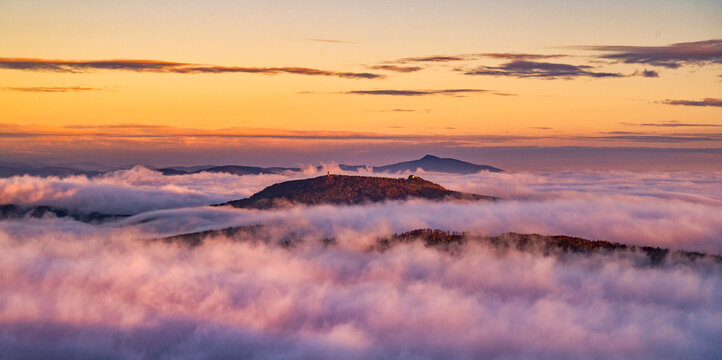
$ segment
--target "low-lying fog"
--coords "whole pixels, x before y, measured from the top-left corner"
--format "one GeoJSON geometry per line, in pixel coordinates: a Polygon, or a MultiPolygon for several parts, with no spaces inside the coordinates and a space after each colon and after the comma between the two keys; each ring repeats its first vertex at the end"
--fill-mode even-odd
{"type": "Polygon", "coordinates": [[[722,174],[711,172],[573,172],[454,175],[416,173],[449,189],[503,197],[505,201],[472,203],[394,202],[349,207],[321,206],[262,211],[213,208],[205,205],[246,197],[276,182],[325,174],[309,167],[303,174],[243,176],[206,173],[169,177],[141,167],[96,178],[52,178],[22,177],[0,179],[0,203],[52,205],[73,210],[136,215],[118,222],[92,225],[65,219],[31,219],[0,221],[0,348],[1,358],[161,358],[254,358],[258,359],[379,358],[440,359],[515,358],[716,358],[722,353],[722,277],[719,268],[684,266],[640,267],[622,257],[595,255],[566,258],[514,251],[502,255],[480,244],[468,243],[459,254],[451,255],[416,243],[399,245],[384,253],[366,251],[377,236],[426,227],[495,235],[505,232],[563,234],[635,244],[722,253],[722,174]],[[271,224],[276,236],[302,231],[309,239],[290,250],[270,243],[228,241],[218,237],[195,248],[140,240],[179,233],[258,223],[271,224]],[[314,240],[333,235],[339,242],[328,248],[314,240]]]}

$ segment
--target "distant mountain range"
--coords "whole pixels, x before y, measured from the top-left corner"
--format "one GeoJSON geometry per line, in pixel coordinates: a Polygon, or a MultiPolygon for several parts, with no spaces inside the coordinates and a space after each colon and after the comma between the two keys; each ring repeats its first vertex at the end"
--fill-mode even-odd
{"type": "Polygon", "coordinates": [[[387,173],[414,172],[420,169],[429,172],[437,172],[461,174],[473,174],[481,171],[498,172],[504,172],[501,169],[487,165],[479,165],[451,158],[442,158],[431,155],[427,155],[417,160],[401,162],[382,166],[350,165],[340,164],[340,169],[344,171],[357,171],[365,169],[370,169],[375,173],[387,173]]]}
{"type": "MultiPolygon", "coordinates": [[[[442,158],[431,155],[427,155],[417,160],[407,161],[382,166],[354,165],[340,164],[339,168],[343,171],[357,172],[363,170],[370,170],[375,173],[393,173],[414,172],[420,170],[431,172],[438,172],[460,174],[473,174],[481,171],[498,172],[504,172],[501,169],[487,165],[479,165],[451,158],[442,158]]],[[[156,169],[166,175],[180,175],[204,172],[228,173],[238,175],[279,174],[291,172],[300,172],[301,168],[275,167],[255,167],[247,166],[227,165],[225,166],[214,166],[202,167],[192,170],[185,168],[172,167],[156,169]]],[[[318,166],[317,170],[322,170],[324,166],[318,166]]]]}
{"type": "Polygon", "coordinates": [[[254,208],[263,209],[294,204],[314,205],[325,204],[342,204],[346,205],[393,200],[403,200],[415,198],[434,200],[497,200],[493,197],[452,191],[439,185],[412,175],[407,178],[392,178],[361,176],[335,175],[327,175],[314,178],[281,182],[268,187],[248,198],[226,202],[216,206],[231,206],[239,208],[254,208]]]}
{"type": "MultiPolygon", "coordinates": [[[[481,165],[450,158],[442,158],[431,155],[427,155],[417,160],[407,161],[380,166],[340,164],[339,168],[343,171],[356,172],[368,169],[374,173],[394,173],[415,172],[419,170],[430,172],[437,172],[459,174],[473,174],[481,171],[500,172],[504,170],[488,165],[481,165]]],[[[227,173],[235,175],[284,174],[299,172],[303,169],[296,167],[264,167],[233,165],[218,166],[214,165],[200,165],[202,166],[179,167],[167,167],[153,169],[167,176],[194,174],[205,172],[218,173],[227,173]]],[[[27,175],[45,177],[53,176],[62,177],[81,175],[92,177],[105,174],[105,171],[84,170],[70,167],[36,167],[17,165],[0,165],[0,178],[27,175]]],[[[323,166],[317,166],[318,171],[322,170],[323,166]]]]}
{"type": "Polygon", "coordinates": [[[0,166],[0,178],[26,175],[44,177],[54,176],[59,177],[64,177],[80,175],[91,177],[102,174],[102,172],[89,170],[83,170],[65,167],[42,167],[38,168],[30,167],[4,166],[0,166]]]}
{"type": "Polygon", "coordinates": [[[184,175],[204,172],[221,173],[227,173],[235,175],[248,175],[271,174],[281,174],[291,172],[300,172],[301,168],[270,167],[259,167],[230,165],[226,165],[224,166],[220,166],[204,167],[201,169],[189,171],[176,168],[168,168],[154,169],[165,175],[184,175]]]}
{"type": "Polygon", "coordinates": [[[60,218],[71,218],[74,220],[87,223],[99,223],[122,219],[130,215],[112,215],[99,213],[95,212],[85,213],[72,212],[66,209],[48,206],[29,206],[10,204],[0,205],[0,220],[12,219],[35,218],[55,217],[60,218]]]}

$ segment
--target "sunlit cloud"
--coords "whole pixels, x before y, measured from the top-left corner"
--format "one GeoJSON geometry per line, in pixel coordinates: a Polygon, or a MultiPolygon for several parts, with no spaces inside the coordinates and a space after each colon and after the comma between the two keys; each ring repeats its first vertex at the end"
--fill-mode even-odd
{"type": "Polygon", "coordinates": [[[330,39],[310,38],[309,37],[309,41],[326,43],[339,44],[352,44],[352,42],[340,40],[330,39]]]}
{"type": "Polygon", "coordinates": [[[429,90],[393,90],[388,89],[384,90],[358,90],[345,92],[346,94],[359,95],[377,95],[400,96],[415,96],[438,95],[446,95],[457,96],[472,93],[486,93],[490,90],[476,89],[451,89],[429,90]]]}
{"type": "Polygon", "coordinates": [[[722,127],[722,124],[693,123],[684,123],[677,121],[665,121],[667,122],[644,123],[621,123],[624,125],[638,126],[649,127],[664,127],[668,128],[687,127],[722,127]]]}

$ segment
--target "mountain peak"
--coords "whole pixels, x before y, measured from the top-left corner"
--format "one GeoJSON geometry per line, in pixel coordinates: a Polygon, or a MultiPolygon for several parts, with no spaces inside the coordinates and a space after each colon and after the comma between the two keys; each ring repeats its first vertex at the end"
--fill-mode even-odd
{"type": "Polygon", "coordinates": [[[439,157],[429,154],[426,155],[419,160],[435,160],[440,159],[439,157]]]}

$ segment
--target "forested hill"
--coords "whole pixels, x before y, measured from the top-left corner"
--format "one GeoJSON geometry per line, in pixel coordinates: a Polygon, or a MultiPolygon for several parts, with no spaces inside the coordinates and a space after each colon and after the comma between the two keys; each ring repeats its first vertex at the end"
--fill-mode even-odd
{"type": "Polygon", "coordinates": [[[295,204],[313,205],[324,204],[341,204],[348,205],[391,200],[402,200],[416,198],[432,200],[469,200],[473,201],[486,200],[497,200],[494,197],[460,192],[449,190],[439,185],[415,176],[411,176],[407,178],[393,178],[358,176],[331,175],[307,179],[288,181],[272,185],[248,198],[226,202],[218,206],[231,206],[241,208],[257,208],[262,209],[295,204]]]}

